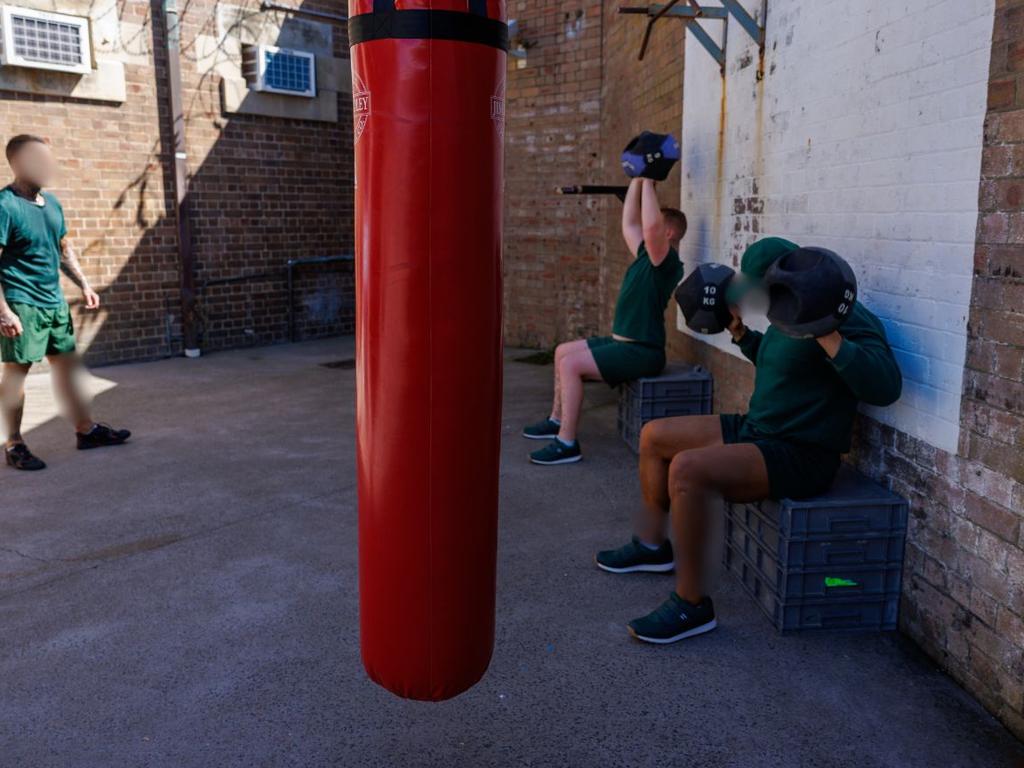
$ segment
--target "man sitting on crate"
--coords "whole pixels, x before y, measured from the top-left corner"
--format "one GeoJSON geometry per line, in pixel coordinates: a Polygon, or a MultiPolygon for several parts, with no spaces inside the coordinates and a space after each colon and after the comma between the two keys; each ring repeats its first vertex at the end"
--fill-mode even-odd
{"type": "Polygon", "coordinates": [[[731,502],[752,502],[770,498],[804,498],[822,493],[831,485],[840,463],[840,455],[849,451],[853,423],[859,401],[884,407],[898,400],[903,381],[879,319],[857,302],[840,328],[818,338],[791,338],[772,324],[764,334],[746,328],[735,305],[750,288],[759,284],[775,261],[798,248],[793,242],[769,237],[749,247],[742,258],[741,271],[727,290],[732,318],[728,329],[741,351],[756,367],[754,388],[747,415],[689,416],[660,419],[647,423],[642,430],[639,467],[645,511],[631,542],[618,549],[599,552],[595,558],[599,568],[614,573],[676,571],[675,589],[666,602],[650,614],[629,622],[629,631],[635,638],[652,643],[670,643],[712,630],[717,625],[712,600],[703,590],[702,580],[709,524],[708,501],[718,495],[731,502]],[[664,529],[669,516],[676,553],[664,529]]]}
{"type": "Polygon", "coordinates": [[[682,211],[660,207],[653,179],[633,177],[625,197],[621,232],[634,261],[626,271],[616,305],[612,335],[562,343],[555,349],[553,406],[549,418],[523,429],[524,438],[551,440],[549,445],[530,454],[531,463],[546,465],[566,464],[579,461],[583,456],[576,435],[583,398],[583,381],[603,381],[613,388],[626,381],[660,374],[665,364],[665,345],[664,312],[683,271],[677,250],[688,226],[682,211]]]}

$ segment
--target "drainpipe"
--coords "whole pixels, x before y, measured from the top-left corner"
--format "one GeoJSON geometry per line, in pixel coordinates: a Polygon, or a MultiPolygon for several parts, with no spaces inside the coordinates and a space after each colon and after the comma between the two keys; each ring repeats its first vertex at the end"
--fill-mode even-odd
{"type": "Polygon", "coordinates": [[[167,61],[168,108],[172,123],[174,155],[174,177],[182,318],[182,327],[185,357],[197,359],[200,355],[197,325],[195,268],[190,213],[188,204],[189,184],[182,92],[180,57],[180,19],[176,0],[163,0],[163,8],[167,61]]]}

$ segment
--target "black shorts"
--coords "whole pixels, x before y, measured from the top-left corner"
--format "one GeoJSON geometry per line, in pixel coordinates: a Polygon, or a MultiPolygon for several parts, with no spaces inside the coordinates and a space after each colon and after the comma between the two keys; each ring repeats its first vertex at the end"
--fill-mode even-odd
{"type": "Polygon", "coordinates": [[[775,438],[764,438],[751,435],[744,429],[747,416],[736,414],[722,414],[720,418],[724,444],[752,443],[762,452],[768,472],[771,498],[777,500],[785,498],[798,499],[820,495],[831,487],[840,464],[840,455],[820,447],[795,443],[775,438]]]}

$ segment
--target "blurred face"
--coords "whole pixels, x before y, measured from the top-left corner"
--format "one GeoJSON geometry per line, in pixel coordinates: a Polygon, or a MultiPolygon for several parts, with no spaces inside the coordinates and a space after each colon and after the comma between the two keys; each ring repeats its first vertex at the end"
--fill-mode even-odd
{"type": "Polygon", "coordinates": [[[57,168],[55,159],[49,145],[37,142],[30,142],[21,146],[10,160],[10,164],[16,178],[21,181],[40,188],[49,186],[55,178],[57,168]]]}

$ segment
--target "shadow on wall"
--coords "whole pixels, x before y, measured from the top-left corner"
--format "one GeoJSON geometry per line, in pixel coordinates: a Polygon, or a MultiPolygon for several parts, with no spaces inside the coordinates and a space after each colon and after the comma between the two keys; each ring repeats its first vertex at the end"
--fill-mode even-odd
{"type": "MultiPolygon", "coordinates": [[[[352,157],[346,33],[344,25],[261,11],[258,0],[228,6],[212,0],[180,4],[182,101],[189,169],[186,205],[190,215],[199,344],[203,351],[286,341],[293,313],[296,339],[353,332],[354,284],[351,260],[296,268],[293,300],[289,303],[288,260],[352,255],[352,157]],[[317,98],[251,92],[242,76],[242,53],[258,43],[315,51],[319,94],[317,98]]],[[[153,0],[133,36],[133,56],[143,63],[128,67],[128,96],[123,106],[66,104],[66,112],[87,108],[97,123],[120,131],[145,119],[145,139],[130,133],[117,142],[101,142],[103,154],[88,164],[89,169],[124,171],[118,147],[131,154],[135,167],[120,177],[130,179],[119,191],[101,187],[93,200],[87,191],[94,185],[75,155],[75,141],[56,141],[59,158],[69,160],[67,212],[73,240],[83,255],[83,266],[103,298],[100,313],[82,312],[75,290],[68,290],[87,363],[98,364],[179,355],[183,347],[181,271],[175,203],[175,147],[169,108],[168,56],[161,0],[153,0]]],[[[338,12],[328,3],[304,2],[295,6],[319,12],[338,12]]]]}

